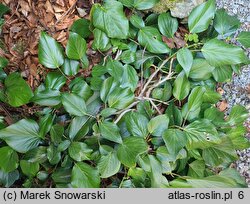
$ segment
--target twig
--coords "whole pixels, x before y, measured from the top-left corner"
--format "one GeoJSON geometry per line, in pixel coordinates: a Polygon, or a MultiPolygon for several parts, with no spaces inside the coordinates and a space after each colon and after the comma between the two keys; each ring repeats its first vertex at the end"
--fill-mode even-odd
{"type": "Polygon", "coordinates": [[[69,9],[64,13],[63,14],[56,22],[55,25],[56,25],[60,22],[70,13],[72,9],[76,6],[77,0],[75,0],[75,1],[69,9]]]}
{"type": "Polygon", "coordinates": [[[162,113],[151,99],[151,98],[148,99],[152,105],[156,110],[159,114],[163,114],[162,113]]]}
{"type": "Polygon", "coordinates": [[[132,111],[134,109],[127,109],[121,113],[114,122],[116,125],[124,115],[128,112],[132,111]]]}
{"type": "Polygon", "coordinates": [[[114,59],[117,60],[120,56],[122,52],[122,50],[118,50],[114,59]]]}

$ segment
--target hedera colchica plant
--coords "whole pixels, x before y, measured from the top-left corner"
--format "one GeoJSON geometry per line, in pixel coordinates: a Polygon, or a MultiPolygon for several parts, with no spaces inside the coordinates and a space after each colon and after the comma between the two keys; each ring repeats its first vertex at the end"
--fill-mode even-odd
{"type": "MultiPolygon", "coordinates": [[[[45,32],[41,33],[39,48],[39,62],[50,70],[43,83],[33,93],[19,74],[15,73],[9,75],[3,80],[4,88],[1,92],[1,100],[15,107],[30,103],[38,104],[42,109],[30,118],[26,118],[0,130],[0,183],[8,188],[19,179],[24,187],[142,187],[246,187],[245,181],[231,165],[237,158],[236,150],[246,149],[250,146],[244,135],[246,130],[243,125],[248,113],[244,107],[237,105],[232,108],[230,114],[226,116],[216,108],[216,103],[222,98],[216,91],[216,83],[231,81],[233,71],[239,73],[241,66],[250,63],[243,49],[228,43],[228,39],[234,35],[240,24],[236,17],[230,16],[222,9],[216,10],[214,0],[210,0],[196,7],[189,16],[187,24],[180,25],[178,19],[171,17],[170,13],[152,14],[143,11],[153,7],[158,1],[153,0],[141,1],[107,0],[102,5],[94,4],[91,10],[91,20],[81,19],[77,20],[70,29],[69,39],[65,49],[45,32]],[[86,53],[90,35],[94,37],[91,49],[104,54],[102,61],[93,67],[90,76],[84,78],[78,71],[87,67],[89,63],[86,53]],[[186,45],[179,48],[170,48],[162,39],[163,35],[171,41],[179,26],[185,27],[190,31],[185,35],[186,45]],[[125,15],[125,6],[129,12],[125,15]]],[[[244,47],[249,47],[249,31],[239,35],[238,40],[244,47]]]]}

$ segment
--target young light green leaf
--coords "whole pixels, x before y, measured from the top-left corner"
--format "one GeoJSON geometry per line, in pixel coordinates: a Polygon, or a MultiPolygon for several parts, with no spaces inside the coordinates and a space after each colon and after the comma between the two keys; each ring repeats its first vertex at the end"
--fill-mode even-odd
{"type": "Polygon", "coordinates": [[[205,31],[208,27],[210,23],[214,17],[215,11],[215,0],[208,0],[208,1],[200,5],[193,9],[191,13],[188,18],[188,23],[189,31],[192,33],[199,33],[205,31]]]}
{"type": "Polygon", "coordinates": [[[120,134],[120,130],[118,126],[114,123],[106,121],[102,121],[104,122],[101,122],[99,126],[101,135],[106,139],[117,143],[122,143],[122,139],[120,134]]]}
{"type": "Polygon", "coordinates": [[[103,6],[96,4],[92,7],[92,17],[93,25],[97,28],[103,31],[111,38],[125,39],[128,37],[129,29],[129,23],[123,11],[123,5],[119,2],[113,0],[105,1],[105,2],[103,6]]]}
{"type": "Polygon", "coordinates": [[[162,42],[162,37],[157,29],[153,27],[152,27],[147,26],[141,29],[138,34],[138,41],[142,46],[146,47],[146,48],[149,52],[158,54],[169,53],[170,51],[170,50],[166,44],[162,42]]]}
{"type": "Polygon", "coordinates": [[[99,161],[97,166],[99,170],[101,178],[108,178],[114,175],[119,172],[119,171],[121,164],[119,160],[118,161],[117,153],[115,151],[111,151],[106,155],[102,155],[99,161]]]}
{"type": "Polygon", "coordinates": [[[185,72],[182,71],[177,77],[174,82],[173,89],[173,94],[176,99],[181,100],[185,99],[189,93],[190,89],[190,81],[189,83],[187,76],[186,78],[185,72]]]}
{"type": "Polygon", "coordinates": [[[148,131],[147,126],[149,121],[148,120],[145,116],[137,112],[131,112],[127,114],[125,118],[126,126],[128,130],[132,136],[145,138],[148,134],[148,131]]]}
{"type": "Polygon", "coordinates": [[[227,121],[227,123],[231,126],[235,126],[242,125],[245,120],[249,117],[249,113],[245,107],[240,105],[235,105],[232,109],[229,115],[229,116],[226,121],[227,121]]]}
{"type": "Polygon", "coordinates": [[[22,119],[16,123],[9,126],[1,130],[0,131],[0,139],[3,139],[10,147],[18,152],[23,153],[27,152],[27,151],[37,147],[40,143],[41,142],[41,138],[39,134],[39,128],[38,124],[34,121],[32,120],[22,119]]]}
{"type": "Polygon", "coordinates": [[[227,65],[228,66],[223,66],[217,67],[213,70],[212,74],[214,79],[218,82],[230,82],[232,80],[233,72],[232,68],[231,67],[227,65]]]}
{"type": "Polygon", "coordinates": [[[118,158],[122,164],[123,164],[128,167],[135,167],[136,163],[136,159],[139,154],[147,151],[147,145],[145,141],[141,138],[135,137],[129,137],[125,139],[124,139],[123,143],[118,146],[117,153],[118,158]]]}
{"type": "Polygon", "coordinates": [[[179,63],[182,67],[185,72],[187,77],[189,76],[189,73],[192,67],[193,63],[193,56],[191,52],[188,48],[184,48],[180,49],[177,53],[177,59],[179,63]]]}
{"type": "Polygon", "coordinates": [[[81,36],[76,33],[70,32],[69,37],[66,48],[66,53],[68,57],[69,58],[75,60],[80,60],[83,56],[85,53],[87,48],[86,41],[81,36]]]}
{"type": "Polygon", "coordinates": [[[217,39],[212,39],[205,43],[202,49],[201,50],[204,56],[209,63],[211,65],[217,67],[225,65],[232,65],[244,63],[248,60],[243,50],[239,47],[234,46],[217,39]]]}
{"type": "Polygon", "coordinates": [[[169,12],[167,13],[163,13],[159,15],[158,20],[158,26],[161,33],[165,36],[169,38],[172,38],[177,30],[178,28],[178,22],[176,18],[171,17],[170,13],[169,12]]]}
{"type": "Polygon", "coordinates": [[[246,48],[250,48],[250,39],[249,41],[250,37],[250,32],[244,31],[242,31],[237,38],[238,41],[246,48]]]}
{"type": "Polygon", "coordinates": [[[5,93],[7,97],[7,101],[10,105],[14,107],[18,107],[28,103],[33,96],[33,93],[30,87],[22,77],[17,73],[10,73],[5,80],[5,89],[6,87],[5,93]]]}
{"type": "Polygon", "coordinates": [[[75,188],[99,188],[100,186],[100,182],[99,171],[95,168],[87,164],[82,162],[77,162],[79,163],[75,163],[75,164],[72,171],[71,185],[75,188]]]}
{"type": "Polygon", "coordinates": [[[7,173],[14,171],[18,167],[19,163],[19,160],[18,155],[14,150],[7,146],[3,146],[5,147],[0,148],[0,170],[1,170],[7,173]]]}
{"type": "Polygon", "coordinates": [[[71,114],[77,116],[83,116],[87,115],[87,110],[85,102],[81,97],[75,94],[71,93],[64,93],[62,96],[62,103],[66,111],[71,114]]]}
{"type": "Polygon", "coordinates": [[[91,153],[94,151],[88,147],[85,143],[81,142],[74,142],[72,143],[71,143],[68,150],[70,157],[76,161],[80,162],[81,161],[86,160],[90,160],[91,153]]]}
{"type": "Polygon", "coordinates": [[[48,68],[55,69],[60,67],[64,62],[64,58],[61,46],[51,37],[44,32],[42,32],[41,35],[39,42],[39,48],[38,52],[39,62],[43,65],[48,68]]]}
{"type": "Polygon", "coordinates": [[[150,120],[147,126],[149,133],[153,135],[154,136],[162,136],[163,132],[168,129],[169,119],[167,115],[160,115],[155,117],[150,120]]]}

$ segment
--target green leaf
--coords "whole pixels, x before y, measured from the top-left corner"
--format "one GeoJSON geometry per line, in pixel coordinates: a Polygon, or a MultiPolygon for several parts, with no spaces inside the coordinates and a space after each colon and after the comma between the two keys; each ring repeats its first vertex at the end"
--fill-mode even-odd
{"type": "Polygon", "coordinates": [[[41,142],[41,138],[39,134],[39,128],[38,124],[34,121],[32,120],[22,119],[16,123],[11,125],[4,129],[0,130],[0,139],[3,139],[10,147],[18,152],[23,153],[27,152],[27,151],[37,147],[40,143],[41,142]]]}
{"type": "Polygon", "coordinates": [[[223,137],[221,143],[212,146],[203,150],[202,156],[207,165],[213,166],[216,167],[222,165],[222,166],[226,165],[226,166],[230,164],[238,158],[236,152],[230,139],[226,137],[223,137]]]}
{"type": "Polygon", "coordinates": [[[235,182],[242,185],[242,187],[247,187],[246,181],[244,177],[241,175],[239,174],[241,173],[234,168],[228,168],[224,170],[219,173],[219,175],[225,177],[233,179],[235,182]]]}
{"type": "Polygon", "coordinates": [[[110,41],[108,37],[105,32],[104,32],[99,29],[95,28],[93,31],[94,36],[94,40],[92,46],[93,49],[101,51],[107,51],[111,46],[110,41]]]}
{"type": "Polygon", "coordinates": [[[23,159],[24,159],[30,162],[36,162],[40,163],[40,164],[45,162],[47,159],[47,147],[41,146],[40,146],[36,148],[31,150],[26,153],[23,159]]]}
{"type": "Polygon", "coordinates": [[[61,46],[51,37],[44,32],[41,32],[41,36],[39,42],[39,51],[38,49],[39,62],[46,67],[49,68],[53,69],[58,68],[64,63],[64,58],[61,46]]]}
{"type": "Polygon", "coordinates": [[[89,117],[87,116],[83,116],[81,117],[77,117],[73,118],[69,126],[69,132],[68,134],[70,139],[73,140],[74,140],[74,139],[85,125],[86,125],[89,119],[89,117]]]}
{"type": "Polygon", "coordinates": [[[101,179],[102,178],[108,178],[114,175],[119,172],[121,164],[119,160],[118,161],[117,153],[115,151],[111,151],[106,155],[102,155],[99,161],[97,166],[99,170],[101,179]]]}
{"type": "Polygon", "coordinates": [[[147,126],[148,128],[149,133],[153,135],[154,136],[162,136],[163,132],[168,129],[169,121],[169,119],[167,115],[159,115],[151,119],[147,126]]]}
{"type": "Polygon", "coordinates": [[[50,113],[48,114],[47,114],[40,118],[39,123],[40,130],[39,131],[40,136],[44,139],[46,134],[49,132],[52,126],[53,122],[55,118],[55,115],[54,115],[50,113]]]}
{"type": "Polygon", "coordinates": [[[229,66],[220,66],[222,67],[217,67],[214,69],[212,74],[214,79],[218,82],[230,82],[232,80],[233,72],[232,68],[229,66]]]}
{"type": "Polygon", "coordinates": [[[4,68],[8,65],[9,61],[5,58],[0,56],[0,69],[4,68]]]}
{"type": "Polygon", "coordinates": [[[64,132],[64,127],[58,124],[56,124],[52,126],[50,130],[50,134],[51,140],[54,144],[58,145],[62,140],[62,139],[64,132]]]}
{"type": "Polygon", "coordinates": [[[185,74],[185,72],[181,72],[177,77],[174,82],[173,89],[173,94],[176,99],[181,100],[185,99],[189,93],[190,89],[190,83],[187,78],[185,74]]]}
{"type": "Polygon", "coordinates": [[[75,94],[71,93],[64,93],[62,96],[62,103],[66,111],[72,115],[78,116],[82,116],[87,115],[87,110],[85,102],[81,97],[75,94]]]}
{"type": "Polygon", "coordinates": [[[146,10],[151,8],[160,0],[118,0],[122,3],[127,7],[131,8],[132,7],[136,8],[138,10],[146,10]]]}
{"type": "Polygon", "coordinates": [[[228,177],[221,176],[219,175],[214,175],[216,176],[211,176],[203,178],[197,179],[187,179],[187,183],[191,185],[191,187],[196,188],[239,188],[243,186],[241,186],[235,182],[232,178],[228,177]]]}
{"type": "Polygon", "coordinates": [[[165,114],[168,116],[169,120],[169,126],[176,125],[181,126],[182,122],[182,116],[181,111],[173,104],[175,103],[170,103],[170,104],[167,108],[165,114]]]}
{"type": "Polygon", "coordinates": [[[247,132],[246,128],[242,126],[238,126],[240,127],[231,128],[229,132],[227,132],[228,137],[229,137],[232,142],[233,145],[235,149],[240,150],[241,150],[245,149],[250,148],[250,142],[245,136],[247,132]]]}
{"type": "Polygon", "coordinates": [[[243,63],[247,61],[247,58],[243,50],[239,47],[234,46],[226,43],[217,39],[212,39],[205,43],[201,50],[204,56],[209,63],[211,65],[216,67],[226,65],[232,65],[239,64],[243,63]]]}
{"type": "Polygon", "coordinates": [[[112,0],[108,0],[110,1],[105,1],[104,6],[99,6],[101,5],[95,4],[92,8],[92,21],[94,26],[99,29],[103,31],[111,38],[125,39],[128,37],[129,27],[129,23],[123,11],[123,5],[119,2],[112,0]]]}
{"type": "Polygon", "coordinates": [[[80,66],[79,62],[75,60],[71,60],[66,58],[63,65],[62,66],[62,71],[63,71],[65,75],[69,76],[73,76],[77,74],[80,68],[80,66]]]}
{"type": "Polygon", "coordinates": [[[70,183],[71,181],[71,176],[72,170],[70,169],[61,168],[57,168],[55,172],[53,172],[52,177],[53,180],[56,184],[61,183],[70,183]]]}
{"type": "Polygon", "coordinates": [[[212,90],[207,88],[204,94],[203,95],[203,102],[206,103],[216,104],[222,97],[218,92],[212,90]]]}
{"type": "Polygon", "coordinates": [[[209,120],[205,119],[201,119],[193,122],[186,126],[184,129],[185,132],[188,137],[188,143],[187,147],[189,150],[198,148],[203,149],[207,147],[212,146],[221,142],[221,140],[215,127],[209,120]]]}
{"type": "Polygon", "coordinates": [[[106,79],[102,84],[100,92],[100,97],[102,101],[106,103],[110,94],[111,94],[114,89],[118,86],[118,82],[114,80],[114,78],[112,77],[110,77],[106,79]]]}
{"type": "Polygon", "coordinates": [[[69,140],[63,140],[57,147],[57,151],[60,152],[62,152],[68,149],[71,143],[71,141],[69,140]]]}
{"type": "Polygon", "coordinates": [[[242,31],[237,38],[238,41],[246,48],[250,48],[250,40],[249,42],[250,36],[250,32],[244,31],[242,31]]]}
{"type": "Polygon", "coordinates": [[[242,125],[245,120],[249,117],[249,114],[247,110],[244,106],[239,105],[235,105],[232,109],[229,115],[229,116],[226,120],[229,125],[232,126],[242,125]]]}
{"type": "Polygon", "coordinates": [[[175,18],[171,17],[170,13],[169,12],[167,13],[163,13],[159,15],[158,20],[158,26],[161,33],[165,36],[169,38],[173,38],[174,35],[178,28],[178,20],[175,18]]]}
{"type": "Polygon", "coordinates": [[[59,72],[49,72],[46,77],[46,79],[45,84],[47,89],[60,90],[66,82],[67,80],[65,76],[64,76],[59,72]]]}
{"type": "Polygon", "coordinates": [[[61,152],[57,150],[57,149],[52,143],[47,149],[47,157],[50,164],[55,165],[59,163],[61,159],[61,152]]]}
{"type": "Polygon", "coordinates": [[[10,11],[9,7],[5,6],[4,4],[0,3],[0,18],[2,18],[4,14],[10,11]]]}
{"type": "Polygon", "coordinates": [[[4,185],[7,188],[13,185],[15,181],[19,179],[19,174],[18,170],[12,171],[14,172],[7,173],[0,170],[0,184],[4,185]]]}
{"type": "Polygon", "coordinates": [[[5,88],[6,88],[5,92],[7,96],[7,100],[10,105],[14,107],[18,107],[28,103],[33,96],[33,93],[31,89],[24,79],[21,77],[19,73],[13,73],[9,75],[8,75],[6,79],[5,80],[5,88]]]}
{"type": "Polygon", "coordinates": [[[177,129],[169,129],[165,131],[163,135],[163,139],[165,143],[165,145],[169,154],[175,159],[172,160],[176,160],[178,156],[179,153],[182,149],[187,143],[187,137],[184,132],[181,131],[177,129]]]}
{"type": "Polygon", "coordinates": [[[34,97],[32,99],[33,102],[42,106],[54,106],[58,105],[61,101],[61,95],[60,91],[56,90],[53,90],[48,89],[35,93],[34,97]]]}
{"type": "Polygon", "coordinates": [[[34,163],[24,160],[21,160],[20,162],[20,166],[23,173],[25,175],[29,177],[35,177],[37,173],[38,172],[40,167],[39,168],[39,163],[36,162],[34,163]]]}
{"type": "Polygon", "coordinates": [[[127,50],[123,52],[122,53],[120,57],[121,61],[125,64],[130,64],[134,62],[135,62],[136,58],[136,53],[130,50],[127,50]]]}
{"type": "Polygon", "coordinates": [[[216,5],[215,7],[215,0],[210,0],[200,5],[193,9],[191,13],[188,18],[188,23],[189,31],[192,33],[199,33],[204,31],[208,29],[209,25],[214,17],[216,5]]]}
{"type": "Polygon", "coordinates": [[[86,41],[81,36],[76,33],[70,32],[69,37],[66,48],[66,53],[68,57],[68,58],[76,60],[80,60],[83,56],[85,53],[87,48],[86,41]]]}
{"type": "Polygon", "coordinates": [[[158,30],[156,28],[147,26],[140,29],[140,30],[138,34],[138,41],[142,46],[146,47],[147,50],[152,53],[161,54],[169,53],[170,51],[170,50],[167,45],[163,42],[162,41],[162,37],[158,30]]]}
{"type": "Polygon", "coordinates": [[[93,92],[90,87],[82,78],[78,77],[71,81],[71,82],[69,86],[70,89],[72,93],[76,94],[83,98],[85,101],[89,99],[93,94],[93,92]]]}
{"type": "Polygon", "coordinates": [[[220,9],[216,11],[215,16],[214,23],[214,27],[217,32],[223,36],[223,38],[224,38],[231,35],[239,28],[241,24],[237,16],[232,16],[228,15],[227,11],[224,9],[220,9]]]}
{"type": "Polygon", "coordinates": [[[149,121],[148,120],[145,116],[137,112],[129,112],[125,117],[126,126],[129,132],[132,136],[145,138],[148,134],[149,133],[148,130],[147,126],[149,121]]]}
{"type": "Polygon", "coordinates": [[[88,147],[85,143],[79,142],[73,142],[69,147],[68,151],[71,158],[74,159],[74,160],[79,162],[85,160],[90,160],[90,157],[93,150],[88,147]]]}
{"type": "Polygon", "coordinates": [[[194,88],[188,98],[188,111],[191,112],[192,112],[198,109],[201,105],[203,101],[202,98],[203,100],[203,94],[205,93],[206,89],[203,87],[198,86],[194,88]]]}
{"type": "Polygon", "coordinates": [[[81,18],[75,21],[74,22],[71,27],[70,30],[71,31],[78,34],[83,38],[87,38],[92,34],[89,28],[90,24],[90,21],[89,20],[84,18],[81,18]]]}
{"type": "Polygon", "coordinates": [[[129,65],[125,65],[123,70],[123,74],[121,79],[120,82],[121,83],[120,87],[123,88],[129,88],[132,90],[130,91],[135,91],[136,88],[139,80],[139,76],[138,78],[136,70],[133,67],[129,65]]]}
{"type": "Polygon", "coordinates": [[[18,155],[14,150],[7,146],[0,148],[0,170],[1,170],[7,173],[14,171],[18,167],[19,163],[19,160],[18,155]]]}
{"type": "Polygon", "coordinates": [[[82,162],[77,162],[79,163],[75,163],[75,164],[72,171],[71,185],[75,188],[99,188],[100,186],[100,182],[99,171],[95,168],[87,164],[82,162]]]}
{"type": "Polygon", "coordinates": [[[108,104],[110,108],[123,109],[127,107],[132,103],[134,99],[134,95],[132,91],[128,88],[123,89],[118,87],[119,88],[115,88],[113,92],[109,95],[108,100],[108,104]]]}
{"type": "Polygon", "coordinates": [[[193,161],[193,162],[189,164],[188,176],[195,178],[202,178],[204,177],[205,167],[205,162],[202,160],[197,160],[193,161]]]}
{"type": "Polygon", "coordinates": [[[120,130],[118,126],[114,123],[106,121],[104,121],[99,124],[100,132],[102,136],[103,137],[108,140],[118,143],[122,143],[122,139],[120,134],[120,130]]]}
{"type": "Polygon", "coordinates": [[[122,164],[123,164],[128,167],[135,167],[136,163],[137,156],[142,153],[147,151],[147,147],[148,148],[146,143],[142,138],[134,137],[129,137],[125,139],[124,139],[123,143],[118,146],[117,153],[118,158],[122,164]]]}
{"type": "Polygon", "coordinates": [[[189,78],[190,78],[195,81],[201,81],[209,79],[212,75],[212,73],[215,68],[208,63],[205,59],[200,58],[196,58],[195,60],[194,58],[193,64],[189,73],[189,78]]]}
{"type": "Polygon", "coordinates": [[[182,67],[185,72],[187,77],[189,76],[189,73],[192,67],[193,63],[193,56],[191,52],[188,48],[184,48],[180,49],[177,53],[177,59],[179,63],[182,67]]]}
{"type": "Polygon", "coordinates": [[[131,16],[130,19],[131,24],[137,28],[140,29],[146,26],[145,25],[145,24],[141,16],[139,16],[135,14],[131,16]]]}

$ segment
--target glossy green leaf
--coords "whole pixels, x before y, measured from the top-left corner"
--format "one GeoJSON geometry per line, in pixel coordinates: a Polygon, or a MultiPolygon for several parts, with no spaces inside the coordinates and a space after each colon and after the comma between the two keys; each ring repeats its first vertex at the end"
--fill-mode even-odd
{"type": "Polygon", "coordinates": [[[137,112],[129,112],[126,116],[125,118],[126,126],[129,132],[132,136],[145,138],[148,134],[149,133],[148,130],[147,126],[149,121],[145,116],[137,112]]]}
{"type": "Polygon", "coordinates": [[[95,168],[87,164],[82,162],[77,162],[79,163],[75,163],[75,164],[72,171],[71,185],[75,188],[99,188],[100,186],[100,182],[99,171],[95,168]]]}
{"type": "Polygon", "coordinates": [[[32,149],[27,152],[26,153],[23,159],[28,160],[26,161],[32,162],[45,163],[43,162],[47,161],[47,147],[41,146],[38,147],[34,149],[32,149]]]}
{"type": "Polygon", "coordinates": [[[114,89],[118,86],[118,82],[115,81],[113,77],[110,77],[106,79],[102,84],[102,86],[100,92],[100,97],[102,100],[102,101],[106,103],[108,99],[108,97],[114,89]]]}
{"type": "Polygon", "coordinates": [[[54,173],[53,171],[52,177],[53,181],[58,184],[59,183],[70,183],[71,181],[71,177],[72,169],[58,168],[54,173]]]}
{"type": "Polygon", "coordinates": [[[2,18],[4,14],[8,12],[10,10],[9,7],[4,5],[5,4],[0,3],[0,18],[2,18]]]}
{"type": "Polygon", "coordinates": [[[21,160],[20,162],[20,166],[23,173],[25,175],[29,177],[35,177],[37,173],[39,170],[39,163],[36,162],[34,163],[29,162],[25,160],[21,160]]]}
{"type": "Polygon", "coordinates": [[[145,24],[141,16],[135,14],[131,16],[130,19],[131,24],[137,28],[140,29],[146,26],[145,25],[145,24]]]}
{"type": "Polygon", "coordinates": [[[188,111],[192,112],[193,111],[197,110],[201,105],[203,101],[203,95],[206,89],[202,87],[198,86],[194,88],[191,92],[191,93],[188,98],[188,111]]]}
{"type": "Polygon", "coordinates": [[[46,77],[45,85],[47,89],[60,90],[66,82],[67,80],[65,76],[64,76],[59,72],[49,72],[46,77]]]}
{"type": "Polygon", "coordinates": [[[40,118],[39,123],[39,128],[40,126],[39,133],[42,138],[45,138],[45,136],[50,130],[52,126],[53,122],[55,118],[55,115],[51,114],[48,114],[44,115],[44,116],[40,118]]]}
{"type": "Polygon", "coordinates": [[[218,82],[230,82],[232,80],[233,72],[232,68],[229,66],[220,66],[222,67],[217,67],[214,69],[212,74],[214,79],[218,82]]]}
{"type": "Polygon", "coordinates": [[[5,93],[7,97],[7,101],[10,105],[14,107],[18,107],[28,103],[33,96],[33,93],[30,87],[22,77],[17,73],[11,73],[13,74],[9,74],[5,80],[5,89],[6,87],[5,93]]]}
{"type": "Polygon", "coordinates": [[[245,136],[247,132],[246,127],[240,126],[239,127],[231,128],[227,133],[227,134],[231,141],[235,149],[240,150],[246,149],[250,147],[250,142],[245,136]]]}
{"type": "Polygon", "coordinates": [[[78,77],[71,81],[71,82],[69,86],[70,89],[73,94],[76,94],[83,98],[85,101],[89,99],[93,94],[93,92],[90,87],[82,78],[78,77]]]}
{"type": "Polygon", "coordinates": [[[123,88],[129,88],[132,90],[130,91],[135,91],[136,88],[139,80],[139,76],[138,78],[136,70],[133,67],[129,65],[125,65],[123,70],[123,74],[121,79],[120,82],[121,83],[120,87],[123,88]]]}
{"type": "Polygon", "coordinates": [[[112,176],[119,172],[121,164],[119,160],[118,161],[117,153],[114,151],[112,151],[107,154],[108,155],[103,155],[100,159],[97,166],[99,170],[101,179],[102,178],[107,178],[112,176]]]}
{"type": "Polygon", "coordinates": [[[121,59],[123,63],[127,64],[131,64],[131,63],[135,62],[136,58],[136,53],[130,50],[127,50],[125,51],[121,54],[120,59],[121,59]]]}
{"type": "Polygon", "coordinates": [[[1,170],[7,173],[14,171],[19,165],[19,160],[18,155],[14,150],[7,146],[0,148],[0,170],[1,170]]]}
{"type": "Polygon", "coordinates": [[[147,151],[147,145],[145,141],[141,138],[135,137],[129,137],[125,139],[124,139],[123,143],[118,146],[117,153],[118,158],[121,163],[128,167],[135,167],[136,163],[136,159],[138,155],[142,153],[147,151]]]}
{"type": "Polygon", "coordinates": [[[191,69],[189,73],[189,78],[196,81],[201,81],[209,79],[212,75],[212,73],[215,68],[208,63],[205,59],[199,58],[195,58],[197,59],[194,59],[191,69]]]}
{"type": "Polygon", "coordinates": [[[243,50],[239,47],[234,46],[226,43],[217,39],[212,39],[205,43],[201,50],[204,56],[209,63],[211,65],[217,67],[225,65],[232,65],[244,63],[248,60],[243,50]]]}
{"type": "Polygon", "coordinates": [[[71,60],[66,58],[63,65],[62,66],[62,71],[63,71],[65,75],[69,76],[73,76],[77,74],[80,68],[80,66],[79,62],[75,60],[71,60]]]}
{"type": "Polygon", "coordinates": [[[86,38],[90,36],[91,34],[90,27],[89,29],[90,23],[90,21],[89,20],[84,18],[79,18],[81,19],[76,20],[72,25],[70,29],[70,31],[71,31],[78,34],[83,38],[86,38]]]}
{"type": "Polygon", "coordinates": [[[47,157],[50,164],[55,165],[59,163],[61,159],[61,152],[57,150],[57,149],[52,143],[47,149],[47,157]]]}
{"type": "Polygon", "coordinates": [[[183,120],[182,117],[181,111],[173,104],[175,103],[170,103],[170,104],[167,108],[165,114],[168,116],[169,120],[169,126],[176,125],[181,126],[182,120],[183,120]]]}
{"type": "Polygon", "coordinates": [[[73,142],[69,147],[68,151],[71,158],[74,159],[74,160],[79,162],[85,160],[89,160],[92,152],[93,150],[88,147],[85,143],[79,142],[73,142]]]}
{"type": "Polygon", "coordinates": [[[72,115],[79,116],[83,116],[87,115],[87,110],[85,102],[81,97],[75,94],[71,93],[64,93],[62,96],[62,103],[66,111],[72,115]]]}
{"type": "Polygon", "coordinates": [[[64,58],[61,46],[51,37],[44,32],[42,32],[41,35],[39,42],[39,51],[38,49],[39,62],[43,65],[48,68],[55,69],[60,67],[64,62],[64,58]]]}
{"type": "Polygon", "coordinates": [[[128,106],[132,103],[134,99],[134,95],[132,91],[128,88],[123,89],[121,88],[115,88],[113,92],[109,95],[108,100],[108,104],[110,108],[122,109],[127,107],[128,106]]]}
{"type": "Polygon", "coordinates": [[[160,0],[118,0],[122,3],[127,7],[131,8],[132,7],[136,8],[138,10],[146,10],[151,8],[160,0]]]}
{"type": "Polygon", "coordinates": [[[224,38],[231,35],[239,28],[241,23],[240,22],[237,18],[236,16],[230,16],[225,9],[220,9],[216,11],[215,16],[214,23],[214,27],[217,32],[222,35],[223,39],[224,38]]]}
{"type": "Polygon", "coordinates": [[[39,134],[39,128],[38,124],[34,121],[32,120],[22,119],[16,123],[9,126],[4,129],[0,130],[0,139],[3,139],[10,147],[18,152],[23,153],[27,152],[27,151],[37,147],[41,142],[41,138],[39,134]]]}
{"type": "Polygon", "coordinates": [[[53,90],[48,89],[35,93],[34,97],[32,99],[33,102],[42,106],[54,106],[58,105],[61,101],[61,95],[60,91],[56,90],[53,90]]]}
{"type": "Polygon", "coordinates": [[[50,130],[50,134],[51,140],[54,144],[58,145],[62,140],[62,139],[64,132],[64,127],[58,124],[56,124],[52,126],[50,130]]]}
{"type": "Polygon", "coordinates": [[[83,116],[81,117],[77,117],[73,118],[69,126],[69,132],[68,134],[70,139],[73,140],[74,140],[74,139],[78,134],[79,133],[80,133],[82,128],[84,128],[84,127],[87,123],[89,119],[89,117],[87,116],[83,116]]]}
{"type": "Polygon", "coordinates": [[[102,121],[104,122],[101,122],[99,126],[101,135],[106,139],[117,143],[122,143],[122,139],[120,133],[119,127],[114,123],[106,121],[102,121]]]}
{"type": "Polygon", "coordinates": [[[0,170],[0,184],[1,184],[7,188],[12,186],[16,180],[17,181],[19,178],[19,171],[17,170],[14,171],[9,173],[4,172],[0,170]]]}
{"type": "Polygon", "coordinates": [[[138,34],[138,42],[148,50],[149,52],[158,54],[169,53],[170,51],[170,50],[166,44],[162,41],[162,37],[158,30],[156,28],[147,26],[141,29],[140,30],[138,34]]]}
{"type": "Polygon", "coordinates": [[[86,41],[81,36],[76,33],[70,32],[69,37],[66,48],[66,53],[68,57],[69,58],[71,59],[78,60],[82,58],[86,51],[87,45],[86,46],[86,41]]]}
{"type": "Polygon", "coordinates": [[[208,1],[200,5],[193,9],[191,13],[188,18],[188,26],[191,33],[199,33],[206,30],[214,17],[215,11],[215,0],[208,0],[208,1]]]}
{"type": "Polygon", "coordinates": [[[123,11],[123,5],[119,2],[112,0],[110,0],[105,2],[103,6],[96,4],[92,7],[92,17],[93,25],[97,28],[103,31],[111,38],[126,39],[128,36],[129,28],[129,24],[127,19],[123,11]]]}
{"type": "Polygon", "coordinates": [[[185,72],[187,77],[188,77],[193,64],[193,56],[191,52],[188,48],[184,48],[180,49],[177,53],[177,59],[179,63],[182,67],[185,72]]]}
{"type": "Polygon", "coordinates": [[[168,129],[169,119],[167,115],[161,115],[157,116],[153,118],[149,121],[148,125],[147,125],[149,133],[153,135],[154,136],[162,136],[163,132],[168,129]]]}
{"type": "Polygon", "coordinates": [[[242,125],[245,120],[249,117],[249,114],[247,110],[244,106],[239,105],[235,105],[232,109],[227,120],[226,120],[229,125],[232,126],[242,125]]]}
{"type": "Polygon", "coordinates": [[[242,31],[237,38],[237,39],[245,48],[249,48],[250,46],[250,39],[249,41],[250,37],[250,32],[244,31],[242,31]]]}
{"type": "Polygon", "coordinates": [[[93,30],[94,38],[94,40],[92,46],[93,49],[101,51],[107,51],[111,46],[110,41],[106,33],[102,31],[101,30],[96,28],[96,29],[93,30]]]}
{"type": "Polygon", "coordinates": [[[177,30],[178,28],[178,20],[175,18],[171,17],[170,13],[169,12],[167,13],[163,13],[159,15],[158,20],[158,26],[161,33],[165,36],[169,38],[172,38],[177,30]]]}
{"type": "Polygon", "coordinates": [[[193,161],[193,162],[189,164],[188,176],[195,178],[202,178],[204,177],[205,167],[205,162],[201,160],[197,160],[193,161]]]}
{"type": "Polygon", "coordinates": [[[181,100],[185,99],[189,93],[190,89],[190,83],[187,78],[185,74],[185,72],[181,72],[177,77],[174,82],[173,89],[173,94],[176,99],[181,100]]]}

